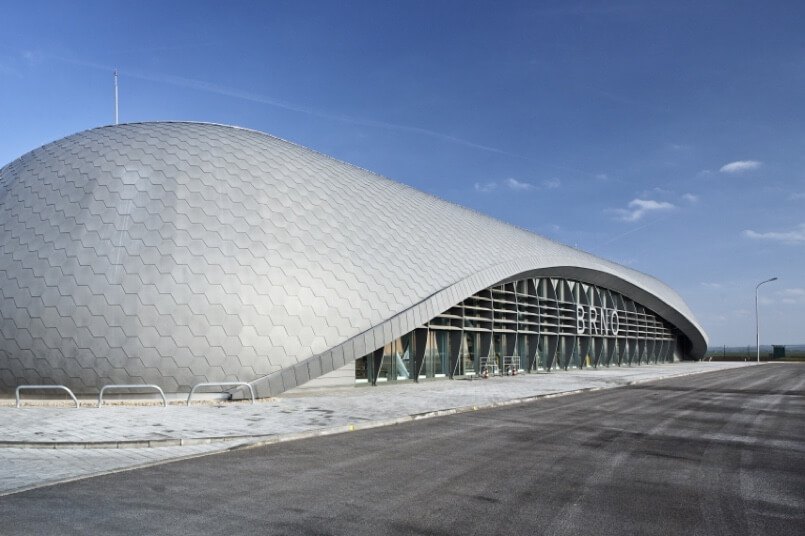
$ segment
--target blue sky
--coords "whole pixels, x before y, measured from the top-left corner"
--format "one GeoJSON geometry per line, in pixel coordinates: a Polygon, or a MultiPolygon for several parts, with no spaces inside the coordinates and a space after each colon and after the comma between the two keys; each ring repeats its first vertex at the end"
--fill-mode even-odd
{"type": "Polygon", "coordinates": [[[113,70],[120,71],[120,122],[159,120],[207,121],[248,127],[279,136],[557,240],[651,274],[678,289],[716,345],[754,345],[754,295],[756,283],[776,275],[780,280],[760,287],[762,343],[805,343],[805,31],[805,3],[795,1],[455,2],[451,1],[209,2],[23,2],[0,0],[0,166],[49,141],[86,129],[114,122],[113,70]]]}

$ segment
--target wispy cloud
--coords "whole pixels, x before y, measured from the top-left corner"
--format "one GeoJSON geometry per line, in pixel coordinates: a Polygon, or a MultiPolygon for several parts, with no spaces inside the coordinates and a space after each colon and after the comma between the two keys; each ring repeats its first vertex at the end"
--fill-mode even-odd
{"type": "Polygon", "coordinates": [[[704,312],[705,313],[697,313],[697,316],[702,320],[707,320],[709,324],[714,325],[724,325],[728,324],[729,320],[726,315],[720,314],[716,314],[704,312]]]}
{"type": "Polygon", "coordinates": [[[805,288],[787,288],[782,291],[777,293],[782,296],[782,302],[788,304],[792,304],[805,303],[805,288]]]}
{"type": "Polygon", "coordinates": [[[607,240],[598,242],[595,249],[601,248],[603,246],[610,244],[619,240],[627,236],[631,235],[651,226],[662,220],[662,218],[658,218],[652,221],[651,220],[643,224],[636,227],[632,228],[625,232],[613,236],[607,240]]]}
{"type": "MultiPolygon", "coordinates": [[[[349,124],[383,129],[392,131],[413,133],[472,148],[494,153],[516,156],[496,147],[478,143],[442,132],[420,127],[326,112],[309,107],[268,96],[206,81],[162,73],[130,71],[126,69],[119,69],[120,75],[152,82],[190,89],[270,106],[319,118],[349,124]]],[[[61,62],[99,70],[113,71],[114,67],[58,56],[48,55],[48,57],[61,62]]],[[[25,52],[24,57],[28,62],[38,61],[46,56],[37,52],[25,52]]]]}
{"type": "MultiPolygon", "coordinates": [[[[562,182],[557,178],[543,180],[539,185],[532,183],[518,180],[510,177],[500,182],[500,186],[516,192],[523,192],[539,190],[551,190],[559,188],[562,182]]],[[[487,193],[496,190],[499,184],[496,180],[484,183],[476,182],[473,187],[476,192],[487,193]]]]}
{"type": "Polygon", "coordinates": [[[474,185],[474,189],[476,192],[487,193],[494,191],[497,187],[497,183],[493,181],[492,182],[482,183],[476,182],[474,185]]]}
{"type": "Polygon", "coordinates": [[[750,160],[743,160],[739,161],[735,161],[722,166],[719,171],[723,173],[738,174],[748,171],[755,170],[761,167],[762,163],[760,161],[750,160]]]}
{"type": "Polygon", "coordinates": [[[744,230],[743,235],[752,239],[773,241],[792,244],[801,243],[805,243],[805,223],[804,223],[797,226],[793,229],[789,231],[775,232],[757,232],[753,230],[744,230]]]}
{"type": "Polygon", "coordinates": [[[782,291],[782,294],[791,296],[804,297],[805,299],[805,288],[789,288],[782,291]]]}
{"type": "Polygon", "coordinates": [[[674,143],[670,143],[666,145],[668,146],[668,148],[673,151],[680,151],[692,149],[689,145],[683,144],[674,143]]]}
{"type": "Polygon", "coordinates": [[[797,192],[796,193],[792,193],[786,198],[790,201],[805,199],[805,192],[797,192]]]}
{"type": "Polygon", "coordinates": [[[648,214],[651,213],[667,211],[677,207],[669,202],[640,199],[634,199],[628,204],[628,208],[624,209],[613,209],[612,211],[618,220],[631,222],[638,221],[648,214]]]}
{"type": "Polygon", "coordinates": [[[536,188],[534,184],[519,181],[513,178],[507,178],[505,181],[506,186],[513,190],[518,191],[527,191],[532,190],[536,188]]]}
{"type": "Polygon", "coordinates": [[[0,76],[12,76],[16,78],[21,78],[26,68],[41,62],[42,56],[38,52],[31,50],[23,50],[7,56],[0,59],[0,76]]]}
{"type": "Polygon", "coordinates": [[[340,122],[395,131],[419,134],[461,145],[490,152],[503,154],[506,152],[498,148],[474,142],[448,134],[420,127],[356,117],[340,114],[335,114],[324,112],[305,106],[258,94],[204,81],[171,75],[135,73],[128,72],[132,77],[206,92],[267,105],[316,117],[340,122]]]}
{"type": "Polygon", "coordinates": [[[596,180],[603,181],[601,182],[606,182],[609,180],[609,176],[605,173],[599,173],[594,176],[596,180]]]}
{"type": "Polygon", "coordinates": [[[706,320],[707,324],[713,324],[724,325],[733,323],[737,320],[744,319],[749,317],[749,310],[745,309],[731,309],[725,313],[726,312],[703,312],[700,314],[696,313],[700,320],[706,320]]]}
{"type": "Polygon", "coordinates": [[[561,184],[561,183],[560,179],[556,178],[553,178],[542,181],[542,184],[543,188],[550,190],[560,188],[561,184]]]}
{"type": "Polygon", "coordinates": [[[724,286],[720,283],[710,283],[704,282],[700,284],[707,289],[716,290],[720,289],[724,286]]]}
{"type": "Polygon", "coordinates": [[[642,197],[650,197],[658,194],[662,196],[669,196],[675,193],[670,190],[659,187],[654,187],[649,190],[646,190],[639,194],[642,197]]]}
{"type": "Polygon", "coordinates": [[[43,59],[43,55],[39,51],[33,50],[26,50],[21,52],[21,56],[23,60],[24,60],[30,64],[37,63],[41,62],[43,59]]]}
{"type": "Polygon", "coordinates": [[[682,199],[692,204],[696,204],[699,200],[699,196],[690,193],[686,193],[682,195],[682,199]]]}

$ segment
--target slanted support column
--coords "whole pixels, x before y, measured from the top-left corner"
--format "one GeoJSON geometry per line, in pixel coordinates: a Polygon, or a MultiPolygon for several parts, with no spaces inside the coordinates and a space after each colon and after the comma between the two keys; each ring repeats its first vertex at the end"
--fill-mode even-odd
{"type": "Polygon", "coordinates": [[[370,357],[371,359],[371,385],[375,386],[379,375],[382,363],[384,351],[383,346],[373,352],[370,357]]]}
{"type": "Polygon", "coordinates": [[[486,332],[481,333],[480,342],[479,357],[489,357],[490,353],[492,341],[492,333],[486,332]]]}
{"type": "Polygon", "coordinates": [[[510,356],[514,355],[516,347],[517,337],[523,335],[518,335],[510,333],[506,333],[506,343],[504,351],[506,356],[510,356]]]}
{"type": "Polygon", "coordinates": [[[623,338],[618,339],[618,366],[623,366],[627,364],[628,356],[628,347],[630,343],[629,339],[623,338]]]}
{"type": "Polygon", "coordinates": [[[538,335],[528,334],[524,336],[526,336],[528,351],[528,355],[524,357],[526,357],[526,366],[525,368],[526,372],[531,372],[535,369],[535,364],[538,348],[538,335]]]}
{"type": "Polygon", "coordinates": [[[605,366],[609,367],[613,364],[613,360],[617,354],[618,344],[618,339],[614,338],[609,339],[606,347],[607,349],[606,357],[605,366]]]}
{"type": "Polygon", "coordinates": [[[449,351],[449,363],[450,369],[449,376],[451,379],[454,377],[457,367],[460,355],[462,334],[462,331],[455,330],[449,332],[449,342],[450,346],[449,351]]]}
{"type": "Polygon", "coordinates": [[[561,363],[557,365],[557,352],[559,340],[559,336],[552,335],[546,337],[546,346],[547,350],[546,363],[546,369],[550,371],[557,368],[561,368],[561,363]]]}
{"type": "MultiPolygon", "coordinates": [[[[591,337],[584,336],[586,337],[578,337],[576,344],[578,346],[579,364],[579,369],[587,368],[587,357],[589,356],[591,343],[591,337]]],[[[590,366],[594,365],[591,361],[590,366]]]]}
{"type": "Polygon", "coordinates": [[[427,343],[428,332],[428,328],[416,328],[414,331],[414,353],[413,357],[414,365],[413,378],[416,383],[418,381],[424,360],[425,351],[427,343]]]}

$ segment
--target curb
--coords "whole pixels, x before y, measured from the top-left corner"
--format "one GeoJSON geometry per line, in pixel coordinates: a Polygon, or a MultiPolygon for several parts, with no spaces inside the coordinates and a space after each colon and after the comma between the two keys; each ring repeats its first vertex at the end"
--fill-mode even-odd
{"type": "Polygon", "coordinates": [[[517,405],[541,400],[590,392],[613,389],[668,379],[719,371],[712,370],[686,372],[663,377],[627,381],[615,386],[600,386],[542,394],[476,405],[436,410],[394,418],[321,428],[286,434],[233,436],[225,436],[202,438],[182,438],[154,440],[87,442],[24,442],[0,441],[0,448],[45,449],[118,449],[174,447],[197,445],[211,445],[210,451],[187,453],[177,455],[164,459],[129,465],[107,470],[97,471],[70,477],[45,480],[30,485],[0,491],[0,498],[27,491],[86,479],[146,468],[218,454],[253,448],[302,439],[339,434],[412,422],[420,420],[458,414],[487,409],[517,405]]]}
{"type": "Polygon", "coordinates": [[[333,426],[283,434],[266,434],[215,436],[195,438],[181,438],[104,441],[0,441],[0,448],[33,449],[127,449],[177,447],[216,444],[223,445],[234,442],[249,442],[244,445],[239,445],[231,448],[238,449],[248,448],[301,439],[337,434],[405,423],[425,419],[522,404],[552,398],[610,389],[614,389],[669,379],[715,372],[720,370],[684,372],[658,378],[650,378],[625,381],[617,386],[599,386],[541,394],[475,405],[435,410],[386,419],[333,426]]]}
{"type": "Polygon", "coordinates": [[[264,435],[215,436],[202,438],[178,438],[147,440],[91,441],[84,442],[66,441],[35,442],[29,441],[0,441],[0,448],[41,449],[118,449],[141,448],[176,447],[248,441],[249,445],[242,445],[233,447],[237,449],[271,444],[307,438],[331,435],[399,424],[425,419],[532,402],[537,400],[607,389],[605,386],[588,388],[544,394],[477,405],[436,410],[387,419],[335,426],[282,434],[264,435]]]}

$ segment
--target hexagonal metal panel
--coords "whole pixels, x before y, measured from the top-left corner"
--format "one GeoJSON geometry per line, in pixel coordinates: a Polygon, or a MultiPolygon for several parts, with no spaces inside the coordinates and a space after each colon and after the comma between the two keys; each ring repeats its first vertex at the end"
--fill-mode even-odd
{"type": "Polygon", "coordinates": [[[567,267],[607,281],[609,287],[634,296],[678,327],[698,350],[706,345],[706,336],[681,298],[666,285],[646,275],[565,246],[296,145],[259,132],[213,124],[181,123],[140,123],[104,127],[78,133],[35,150],[0,169],[0,391],[10,391],[20,384],[47,381],[66,385],[80,392],[95,392],[107,382],[151,382],[175,391],[199,381],[251,381],[265,394],[292,387],[369,352],[479,290],[520,273],[567,267]]]}

